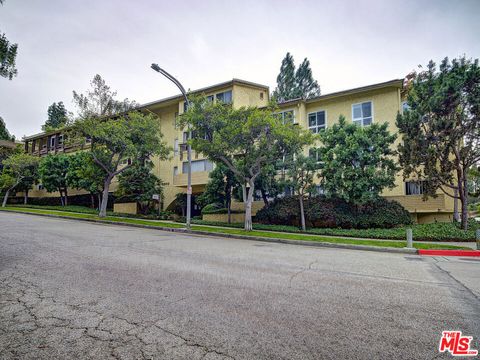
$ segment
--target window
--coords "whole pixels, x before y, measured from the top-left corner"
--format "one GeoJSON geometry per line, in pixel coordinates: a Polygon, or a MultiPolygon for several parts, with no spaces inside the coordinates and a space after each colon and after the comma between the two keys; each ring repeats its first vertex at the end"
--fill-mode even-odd
{"type": "Polygon", "coordinates": [[[178,175],[178,168],[176,165],[173,169],[173,175],[174,177],[178,175]]]}
{"type": "Polygon", "coordinates": [[[178,139],[174,139],[174,156],[178,155],[179,151],[179,143],[178,139]]]}
{"type": "Polygon", "coordinates": [[[405,182],[405,191],[406,195],[419,195],[424,194],[425,190],[425,185],[426,187],[425,181],[407,181],[409,182],[405,182]]]}
{"type": "Polygon", "coordinates": [[[310,148],[309,151],[309,157],[313,159],[318,163],[320,162],[319,154],[319,150],[315,148],[310,148]]]}
{"type": "Polygon", "coordinates": [[[318,133],[326,128],[326,116],[325,111],[321,111],[317,112],[308,114],[308,124],[310,131],[314,133],[318,133]]]}
{"type": "Polygon", "coordinates": [[[264,98],[264,93],[262,92],[260,92],[260,100],[263,100],[264,98]]]}
{"type": "Polygon", "coordinates": [[[55,147],[55,136],[51,136],[53,137],[50,137],[50,147],[53,147],[51,148],[55,147]]]}
{"type": "Polygon", "coordinates": [[[402,112],[404,112],[410,110],[410,106],[409,106],[407,101],[403,101],[402,104],[402,112]]]}
{"type": "Polygon", "coordinates": [[[207,97],[207,101],[209,102],[213,102],[214,100],[214,95],[210,95],[208,96],[207,97]]]}
{"type": "MultiPolygon", "coordinates": [[[[197,160],[192,162],[192,166],[191,170],[193,174],[193,172],[198,172],[209,171],[213,170],[213,163],[207,160],[197,160]]],[[[187,173],[188,171],[188,162],[183,162],[182,165],[182,173],[187,173]]]]}
{"type": "Polygon", "coordinates": [[[188,132],[183,132],[183,142],[184,144],[188,142],[189,134],[188,132]]]}
{"type": "Polygon", "coordinates": [[[187,112],[188,108],[188,105],[186,101],[183,103],[183,112],[187,112]]]}
{"type": "Polygon", "coordinates": [[[87,136],[86,139],[86,143],[88,144],[92,142],[92,140],[90,136],[87,136]]]}
{"type": "Polygon", "coordinates": [[[38,184],[37,188],[39,189],[37,190],[44,190],[44,186],[42,184],[38,184]]]}
{"type": "Polygon", "coordinates": [[[220,93],[217,93],[216,96],[216,100],[227,104],[232,102],[232,90],[220,93]]]}
{"type": "Polygon", "coordinates": [[[372,102],[363,102],[365,103],[361,103],[352,105],[352,120],[354,124],[361,126],[367,126],[371,124],[372,122],[373,117],[372,112],[372,102]]]}
{"type": "Polygon", "coordinates": [[[63,145],[64,136],[63,135],[59,135],[58,141],[58,145],[63,145]]]}
{"type": "Polygon", "coordinates": [[[318,195],[324,195],[325,193],[325,191],[321,185],[316,185],[315,188],[315,194],[318,195]]]}
{"type": "Polygon", "coordinates": [[[286,123],[294,124],[295,122],[294,111],[292,110],[287,110],[289,111],[285,111],[277,113],[276,115],[281,119],[283,124],[288,124],[286,123]]]}

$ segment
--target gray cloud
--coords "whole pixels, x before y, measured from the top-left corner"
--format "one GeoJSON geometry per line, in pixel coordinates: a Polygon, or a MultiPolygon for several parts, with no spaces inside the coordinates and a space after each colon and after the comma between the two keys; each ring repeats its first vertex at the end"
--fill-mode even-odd
{"type": "Polygon", "coordinates": [[[479,58],[480,1],[313,1],[160,1],[115,1],[7,0],[0,10],[0,30],[19,45],[17,64],[19,76],[11,81],[0,79],[0,114],[5,120],[10,131],[18,137],[38,132],[46,117],[47,107],[53,102],[64,101],[68,109],[73,111],[72,90],[84,92],[97,72],[122,96],[143,103],[178,93],[173,85],[148,68],[151,62],[156,62],[178,77],[187,88],[194,89],[236,77],[269,85],[273,89],[281,60],[287,51],[292,52],[298,64],[305,56],[310,59],[314,75],[325,93],[400,77],[431,59],[439,60],[445,56],[454,57],[464,54],[479,58]]]}

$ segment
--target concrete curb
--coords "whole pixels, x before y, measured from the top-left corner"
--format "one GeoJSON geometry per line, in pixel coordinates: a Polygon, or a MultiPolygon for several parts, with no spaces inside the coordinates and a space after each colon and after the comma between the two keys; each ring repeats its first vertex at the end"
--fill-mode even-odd
{"type": "Polygon", "coordinates": [[[233,238],[235,239],[257,241],[273,243],[277,243],[308,246],[315,247],[338,248],[342,249],[371,251],[392,253],[409,254],[418,255],[418,249],[402,248],[394,248],[374,246],[365,245],[343,244],[332,243],[316,241],[292,240],[279,238],[271,238],[232,234],[215,233],[198,230],[188,230],[184,228],[163,227],[161,226],[125,223],[107,220],[103,220],[79,218],[75,218],[63,215],[43,214],[11,210],[3,210],[3,212],[8,213],[8,212],[15,213],[47,217],[81,221],[101,224],[116,225],[157,230],[197,235],[201,235],[213,237],[233,238]]]}

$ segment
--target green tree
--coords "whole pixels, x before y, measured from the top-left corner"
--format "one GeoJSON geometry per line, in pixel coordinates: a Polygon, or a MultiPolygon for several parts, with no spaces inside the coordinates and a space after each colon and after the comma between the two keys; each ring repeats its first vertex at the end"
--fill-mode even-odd
{"type": "Polygon", "coordinates": [[[39,177],[42,184],[48,192],[52,192],[59,191],[62,206],[68,205],[68,191],[67,176],[70,160],[70,156],[60,153],[58,154],[49,154],[41,159],[39,167],[39,177]]]}
{"type": "Polygon", "coordinates": [[[288,52],[287,53],[281,64],[280,71],[277,77],[277,86],[273,93],[273,96],[277,102],[283,102],[295,98],[296,94],[295,72],[295,68],[293,56],[288,52]]]}
{"type": "Polygon", "coordinates": [[[45,123],[42,127],[42,130],[47,131],[53,129],[58,129],[63,127],[67,124],[68,118],[68,114],[63,102],[59,101],[61,102],[54,103],[48,107],[48,118],[45,123]]]}
{"type": "Polygon", "coordinates": [[[194,150],[205,155],[213,162],[223,162],[235,175],[236,179],[242,186],[245,209],[245,230],[252,231],[252,206],[255,190],[255,181],[266,165],[274,163],[285,151],[296,152],[311,139],[311,134],[292,124],[284,124],[273,112],[272,108],[243,107],[236,109],[231,106],[217,102],[213,103],[204,98],[198,98],[193,100],[189,109],[181,118],[181,124],[190,126],[196,135],[190,142],[194,150]]]}
{"type": "MultiPolygon", "coordinates": [[[[12,80],[13,77],[17,75],[17,70],[15,64],[17,54],[18,44],[11,44],[3,32],[0,36],[0,76],[12,80]]],[[[3,5],[4,0],[0,0],[0,5],[3,5]]]]}
{"type": "Polygon", "coordinates": [[[299,154],[286,164],[288,170],[285,185],[291,187],[296,194],[298,195],[300,212],[301,226],[303,231],[305,231],[306,227],[304,207],[304,199],[307,194],[312,192],[315,187],[314,182],[314,178],[315,174],[318,169],[318,165],[316,159],[302,155],[304,154],[299,154]]]}
{"type": "Polygon", "coordinates": [[[142,162],[137,162],[132,166],[120,174],[118,178],[118,188],[116,192],[118,199],[129,201],[137,202],[141,204],[152,201],[153,194],[163,195],[163,188],[161,180],[156,175],[152,173],[153,163],[149,160],[142,162]]]}
{"type": "Polygon", "coordinates": [[[4,121],[2,117],[0,117],[0,140],[14,141],[14,137],[11,135],[6,127],[5,121],[4,121]]]}
{"type": "Polygon", "coordinates": [[[275,164],[267,164],[262,170],[260,174],[256,179],[255,184],[255,188],[259,190],[266,207],[269,202],[269,198],[274,198],[281,193],[281,185],[276,178],[277,172],[275,164]]]}
{"type": "Polygon", "coordinates": [[[131,167],[138,162],[142,162],[154,155],[158,155],[161,161],[168,158],[170,150],[162,140],[163,136],[160,129],[160,122],[157,116],[151,113],[145,115],[137,111],[132,111],[127,114],[120,115],[114,118],[103,119],[99,120],[97,116],[78,120],[72,128],[71,137],[78,142],[85,142],[86,138],[91,139],[91,145],[90,149],[93,159],[104,171],[102,200],[99,213],[99,217],[106,217],[106,212],[110,185],[113,178],[131,167]],[[120,163],[127,158],[132,162],[123,167],[120,163]]]}
{"type": "Polygon", "coordinates": [[[468,170],[480,161],[480,69],[478,59],[472,61],[463,57],[450,62],[446,57],[441,63],[438,69],[434,62],[430,61],[426,70],[413,75],[409,84],[407,100],[410,108],[397,116],[397,126],[404,142],[399,145],[400,163],[404,170],[403,174],[405,179],[415,177],[424,181],[424,197],[435,197],[439,189],[448,196],[461,201],[461,227],[466,230],[468,226],[468,170]]]}
{"type": "Polygon", "coordinates": [[[2,207],[6,206],[9,194],[13,190],[23,181],[31,178],[35,178],[38,166],[39,158],[22,152],[16,152],[3,161],[3,168],[0,177],[0,188],[5,191],[2,207]]]}
{"type": "Polygon", "coordinates": [[[311,71],[309,59],[305,58],[296,71],[293,56],[289,53],[287,53],[281,64],[279,75],[277,77],[277,86],[272,95],[277,102],[283,102],[297,98],[306,99],[320,95],[320,87],[317,81],[313,79],[312,70],[311,71]]]}
{"type": "Polygon", "coordinates": [[[228,223],[231,223],[231,211],[232,191],[233,187],[237,185],[237,182],[234,173],[223,163],[219,162],[209,174],[209,180],[203,193],[196,198],[196,203],[202,207],[214,203],[221,203],[227,209],[228,217],[228,223]]]}
{"type": "Polygon", "coordinates": [[[67,184],[70,188],[81,189],[88,191],[91,197],[91,204],[92,208],[95,208],[95,198],[98,198],[98,205],[100,208],[101,199],[101,195],[103,191],[103,186],[104,170],[97,164],[95,162],[91,153],[87,151],[81,151],[74,154],[70,155],[68,171],[67,172],[67,184]]]}
{"type": "Polygon", "coordinates": [[[321,92],[317,81],[313,79],[312,71],[310,67],[309,59],[305,58],[298,68],[295,74],[295,86],[294,97],[305,99],[308,99],[314,97],[319,96],[321,92]]]}
{"type": "Polygon", "coordinates": [[[122,101],[116,100],[117,91],[112,91],[101,76],[97,74],[90,83],[91,89],[84,94],[80,94],[73,90],[73,101],[77,107],[79,117],[83,119],[96,117],[99,118],[106,116],[106,117],[121,113],[126,112],[136,107],[136,103],[126,98],[122,101]]]}
{"type": "Polygon", "coordinates": [[[340,116],[339,123],[332,126],[319,134],[322,146],[318,148],[320,161],[322,165],[320,171],[321,185],[328,196],[335,196],[357,205],[363,204],[378,197],[381,191],[386,188],[394,188],[395,173],[399,170],[394,160],[395,152],[391,147],[396,139],[396,135],[391,135],[387,129],[388,124],[374,124],[363,127],[351,123],[347,124],[344,117],[340,116]]]}

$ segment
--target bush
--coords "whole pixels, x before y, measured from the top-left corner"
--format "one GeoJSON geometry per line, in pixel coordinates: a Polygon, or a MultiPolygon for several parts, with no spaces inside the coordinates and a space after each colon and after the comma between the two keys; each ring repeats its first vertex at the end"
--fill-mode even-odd
{"type": "Polygon", "coordinates": [[[206,205],[201,211],[202,214],[205,214],[216,213],[215,211],[224,209],[224,205],[220,203],[213,203],[206,205]]]}
{"type": "MultiPolygon", "coordinates": [[[[356,206],[349,204],[343,200],[319,196],[304,200],[306,223],[308,227],[321,228],[389,228],[406,224],[411,224],[411,219],[409,213],[397,202],[388,200],[381,198],[361,206],[356,206]]],[[[299,203],[297,197],[291,196],[277,199],[266,207],[257,212],[255,219],[258,223],[280,225],[299,226],[299,203]]]]}

